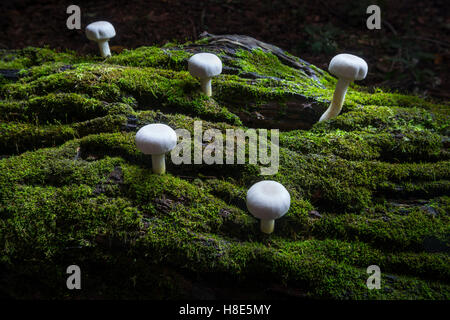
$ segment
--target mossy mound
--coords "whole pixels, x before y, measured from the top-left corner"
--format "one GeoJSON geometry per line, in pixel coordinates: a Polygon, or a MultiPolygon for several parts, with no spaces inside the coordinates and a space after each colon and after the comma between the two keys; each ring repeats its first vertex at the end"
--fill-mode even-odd
{"type": "Polygon", "coordinates": [[[126,50],[106,60],[38,48],[0,52],[0,139],[0,296],[23,298],[151,298],[155,299],[240,297],[245,298],[303,297],[345,299],[450,299],[450,242],[450,171],[448,106],[412,96],[351,85],[341,115],[327,122],[316,123],[331,99],[336,80],[327,73],[277,48],[246,37],[209,35],[197,43],[126,50]],[[260,175],[261,164],[207,165],[174,165],[167,156],[168,173],[162,176],[152,175],[150,158],[138,152],[133,141],[136,130],[147,123],[161,122],[193,133],[195,120],[208,129],[281,128],[279,171],[271,176],[260,175]],[[259,231],[259,222],[247,212],[245,202],[246,189],[261,179],[277,180],[291,193],[292,203],[288,214],[277,221],[274,234],[265,235],[259,231]],[[199,82],[187,73],[187,58],[199,51],[215,52],[224,62],[224,73],[213,79],[213,95],[210,99],[201,93],[199,82]],[[80,265],[84,290],[71,291],[66,288],[66,268],[72,264],[80,265]],[[379,265],[382,273],[381,290],[369,290],[366,285],[369,265],[379,265]]]}

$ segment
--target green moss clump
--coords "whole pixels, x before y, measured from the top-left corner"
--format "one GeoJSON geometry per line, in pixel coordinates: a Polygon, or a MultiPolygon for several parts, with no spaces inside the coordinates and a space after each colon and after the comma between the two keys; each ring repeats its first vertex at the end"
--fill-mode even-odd
{"type": "Polygon", "coordinates": [[[444,152],[441,140],[441,136],[426,130],[412,130],[400,132],[382,132],[381,130],[376,133],[370,133],[366,131],[354,131],[348,132],[337,129],[333,131],[327,131],[320,134],[312,132],[305,132],[301,131],[288,133],[281,136],[282,145],[301,153],[309,153],[335,155],[348,160],[380,160],[392,162],[406,161],[415,162],[419,160],[436,160],[449,158],[448,152],[444,152]]]}
{"type": "Polygon", "coordinates": [[[128,66],[141,67],[148,67],[168,69],[179,71],[185,70],[187,66],[187,59],[192,55],[182,50],[172,50],[155,47],[141,47],[134,50],[124,50],[119,55],[115,55],[106,61],[109,63],[128,66]]]}
{"type": "Polygon", "coordinates": [[[113,132],[121,129],[126,124],[126,117],[122,116],[108,116],[103,117],[76,123],[71,125],[58,124],[50,125],[38,125],[20,122],[16,122],[0,123],[0,129],[2,133],[0,141],[0,151],[3,153],[19,153],[27,150],[58,145],[66,141],[79,137],[85,136],[93,133],[106,132],[113,132]]]}
{"type": "Polygon", "coordinates": [[[61,90],[83,94],[96,99],[112,103],[123,101],[123,96],[131,96],[137,101],[139,109],[167,109],[170,113],[177,110],[193,115],[198,115],[204,118],[219,121],[225,121],[236,124],[241,123],[238,117],[213,100],[209,99],[197,90],[194,84],[196,80],[191,77],[188,72],[178,72],[149,68],[122,67],[106,65],[80,64],[75,69],[66,71],[62,73],[53,74],[25,83],[15,83],[4,86],[2,92],[4,96],[10,99],[27,99],[37,95],[48,94],[61,90]]]}
{"type": "Polygon", "coordinates": [[[201,94],[199,81],[186,72],[186,61],[192,53],[183,50],[188,44],[146,47],[125,51],[106,60],[36,48],[0,52],[0,69],[20,69],[18,81],[0,80],[0,271],[11,276],[0,294],[17,298],[126,298],[181,299],[192,298],[192,288],[199,279],[216,289],[225,283],[234,283],[257,297],[263,279],[265,288],[298,289],[305,297],[341,299],[450,299],[449,264],[450,159],[448,149],[448,106],[417,97],[377,90],[373,93],[353,84],[349,89],[342,113],[333,120],[314,124],[310,130],[293,130],[280,133],[280,161],[278,173],[271,176],[260,176],[261,163],[237,165],[175,165],[170,156],[166,157],[168,173],[162,176],[152,174],[150,157],[137,151],[134,139],[136,130],[146,124],[159,122],[194,133],[194,121],[202,121],[203,129],[247,129],[241,115],[250,114],[269,102],[278,107],[278,119],[286,117],[287,104],[295,99],[326,108],[333,94],[335,79],[315,66],[307,66],[316,74],[317,80],[260,49],[250,51],[238,50],[232,58],[219,51],[228,72],[213,79],[213,98],[201,94]],[[277,220],[274,234],[267,235],[260,233],[258,220],[248,213],[245,202],[246,192],[252,184],[263,179],[276,180],[285,185],[291,196],[291,208],[284,217],[277,220]],[[64,285],[67,266],[75,262],[82,266],[85,288],[79,293],[68,292],[64,285]],[[374,264],[380,266],[382,273],[381,290],[368,290],[366,268],[374,264]]]}
{"type": "Polygon", "coordinates": [[[20,120],[35,123],[40,123],[42,124],[59,122],[68,123],[86,120],[97,117],[108,115],[108,109],[107,105],[98,100],[83,96],[79,94],[71,93],[51,93],[47,95],[35,97],[24,101],[9,101],[0,103],[1,116],[5,121],[20,120]]]}
{"type": "Polygon", "coordinates": [[[35,66],[41,65],[47,62],[62,62],[68,64],[78,62],[82,59],[73,52],[59,53],[53,50],[46,48],[42,48],[28,47],[21,50],[0,50],[0,69],[25,69],[30,67],[35,66]]]}
{"type": "Polygon", "coordinates": [[[288,80],[308,82],[312,80],[303,71],[292,68],[284,64],[273,54],[269,52],[265,52],[261,49],[257,48],[250,52],[246,50],[238,50],[236,54],[237,59],[232,61],[232,65],[237,68],[243,73],[254,73],[264,77],[273,77],[288,80]]]}

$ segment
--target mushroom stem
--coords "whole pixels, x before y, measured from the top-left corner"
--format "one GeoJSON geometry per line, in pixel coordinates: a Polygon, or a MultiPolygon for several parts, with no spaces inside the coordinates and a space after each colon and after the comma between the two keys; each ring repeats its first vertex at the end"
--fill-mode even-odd
{"type": "Polygon", "coordinates": [[[101,56],[104,58],[111,56],[110,48],[109,47],[108,40],[104,40],[102,41],[98,41],[98,45],[100,50],[101,56]]]}
{"type": "Polygon", "coordinates": [[[209,97],[212,95],[211,80],[211,78],[203,78],[201,79],[200,79],[202,91],[209,97]]]}
{"type": "Polygon", "coordinates": [[[267,234],[269,234],[273,232],[274,230],[274,226],[275,220],[271,219],[273,220],[261,220],[261,231],[267,234]]]}
{"type": "Polygon", "coordinates": [[[157,155],[156,154],[152,155],[152,171],[156,174],[164,174],[166,170],[165,163],[165,154],[161,154],[157,155]]]}
{"type": "Polygon", "coordinates": [[[343,78],[339,78],[333,95],[333,99],[328,109],[324,112],[322,116],[320,117],[319,122],[330,119],[335,117],[340,113],[345,97],[348,87],[351,81],[351,80],[343,78]]]}

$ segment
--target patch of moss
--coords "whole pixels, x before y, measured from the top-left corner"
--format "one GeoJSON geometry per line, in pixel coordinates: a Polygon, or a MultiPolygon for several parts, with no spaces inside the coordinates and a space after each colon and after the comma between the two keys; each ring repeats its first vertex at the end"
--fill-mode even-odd
{"type": "Polygon", "coordinates": [[[236,124],[240,124],[239,118],[218,103],[202,94],[194,84],[195,80],[186,72],[175,72],[167,70],[148,68],[122,67],[105,65],[79,64],[75,69],[42,77],[26,83],[7,84],[2,89],[3,95],[9,99],[26,99],[36,95],[49,94],[60,90],[88,95],[93,98],[108,102],[118,102],[123,101],[123,96],[131,96],[135,98],[140,109],[166,109],[170,112],[177,111],[200,116],[207,119],[230,122],[236,124]]]}
{"type": "Polygon", "coordinates": [[[286,80],[308,82],[312,80],[303,71],[292,68],[284,64],[273,54],[269,52],[264,52],[262,49],[258,48],[251,51],[243,50],[238,50],[236,53],[237,59],[232,60],[231,64],[243,73],[254,73],[266,77],[274,77],[286,80]]]}
{"type": "Polygon", "coordinates": [[[350,90],[346,98],[351,102],[357,104],[368,105],[391,106],[408,107],[412,107],[423,108],[435,112],[444,113],[448,114],[448,106],[441,104],[437,104],[414,95],[407,95],[394,92],[385,92],[381,89],[377,89],[375,93],[369,93],[361,91],[350,90]]]}
{"type": "Polygon", "coordinates": [[[280,156],[280,169],[276,177],[285,184],[289,185],[298,190],[302,196],[308,198],[313,197],[315,201],[325,207],[329,206],[337,210],[357,210],[369,207],[381,197],[391,196],[396,197],[421,196],[432,197],[444,194],[449,191],[447,183],[439,183],[439,181],[446,181],[450,176],[449,161],[419,164],[413,163],[402,163],[396,164],[374,161],[352,161],[333,156],[314,154],[302,155],[281,149],[280,156]]]}
{"type": "Polygon", "coordinates": [[[318,132],[325,130],[339,129],[347,131],[359,130],[377,132],[377,130],[400,130],[406,128],[412,128],[417,130],[426,129],[439,133],[444,133],[448,129],[449,121],[449,117],[441,113],[433,113],[425,109],[412,107],[408,108],[400,107],[391,107],[376,105],[359,105],[349,111],[344,113],[333,119],[315,124],[313,131],[318,132]]]}
{"type": "Polygon", "coordinates": [[[28,100],[20,101],[8,101],[0,102],[1,117],[7,121],[21,120],[27,122],[45,124],[59,122],[66,124],[75,122],[83,121],[113,113],[129,114],[134,111],[131,107],[122,105],[117,106],[112,104],[103,103],[98,100],[74,93],[51,93],[44,96],[34,97],[28,100]]]}
{"type": "Polygon", "coordinates": [[[420,160],[428,160],[435,161],[449,158],[449,154],[443,150],[443,146],[441,142],[441,136],[426,129],[421,130],[413,129],[400,131],[392,130],[383,131],[379,129],[376,133],[364,131],[343,131],[339,129],[333,131],[329,130],[320,133],[316,133],[312,131],[296,131],[282,134],[280,138],[281,144],[286,147],[301,153],[309,153],[330,155],[334,155],[351,160],[379,160],[395,162],[404,161],[416,162],[420,160]]]}
{"type": "Polygon", "coordinates": [[[174,165],[169,154],[166,158],[168,173],[162,176],[152,174],[150,156],[138,152],[134,140],[135,131],[145,124],[159,122],[194,133],[194,121],[202,120],[203,129],[246,129],[238,114],[257,110],[262,103],[273,102],[280,108],[280,117],[290,116],[283,111],[289,99],[306,98],[326,106],[333,95],[335,78],[311,65],[321,79],[315,80],[261,50],[237,51],[235,60],[224,59],[224,65],[238,70],[237,74],[223,74],[213,79],[213,98],[201,94],[199,82],[186,71],[186,59],[190,56],[181,45],[161,47],[146,47],[125,51],[106,60],[35,48],[0,53],[0,69],[23,69],[18,82],[0,81],[0,249],[0,271],[11,276],[6,295],[14,297],[79,297],[185,299],[192,297],[192,287],[197,278],[213,285],[221,279],[256,292],[262,282],[268,287],[297,288],[307,297],[342,299],[449,299],[449,221],[450,163],[448,155],[448,107],[417,97],[377,90],[373,93],[353,84],[349,89],[342,114],[332,120],[315,124],[310,130],[295,130],[280,133],[280,165],[278,173],[272,176],[260,176],[260,164],[228,165],[174,165]],[[246,189],[264,178],[284,183],[291,196],[291,207],[287,214],[276,222],[274,234],[266,235],[259,231],[259,221],[249,214],[245,203],[246,189]],[[76,262],[82,266],[85,288],[82,293],[69,293],[63,285],[67,266],[76,262]],[[379,264],[382,272],[382,290],[368,290],[366,267],[379,264]]]}
{"type": "Polygon", "coordinates": [[[124,50],[119,55],[115,55],[106,61],[109,63],[128,66],[141,67],[148,67],[168,69],[179,71],[186,70],[187,66],[187,59],[192,55],[182,50],[173,50],[155,47],[141,47],[133,50],[124,50]]]}
{"type": "Polygon", "coordinates": [[[428,239],[434,239],[442,242],[442,246],[438,251],[443,252],[442,257],[446,257],[446,253],[450,249],[448,217],[434,217],[423,210],[416,210],[406,215],[393,214],[387,211],[382,214],[368,214],[358,215],[348,214],[336,216],[330,216],[325,219],[321,219],[313,225],[311,232],[317,237],[321,237],[345,239],[349,241],[363,241],[372,245],[389,251],[412,250],[419,252],[425,250],[428,239]]]}
{"type": "Polygon", "coordinates": [[[126,124],[126,117],[122,116],[107,116],[68,125],[61,124],[47,125],[38,125],[20,122],[14,122],[0,123],[0,129],[2,133],[0,140],[0,151],[2,154],[19,153],[27,150],[58,145],[66,141],[79,137],[85,136],[93,133],[106,132],[113,132],[121,129],[126,124]]]}
{"type": "Polygon", "coordinates": [[[76,55],[75,52],[69,52],[60,53],[48,48],[29,47],[19,50],[0,50],[0,69],[24,69],[43,64],[47,62],[60,62],[68,64],[74,63],[80,61],[82,58],[76,55]]]}

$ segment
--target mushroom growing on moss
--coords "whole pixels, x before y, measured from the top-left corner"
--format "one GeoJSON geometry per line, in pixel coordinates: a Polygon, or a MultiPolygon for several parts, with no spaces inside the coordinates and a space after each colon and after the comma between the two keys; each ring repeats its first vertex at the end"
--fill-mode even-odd
{"type": "Polygon", "coordinates": [[[155,174],[164,174],[166,170],[165,165],[165,153],[169,152],[176,146],[177,140],[176,132],[168,126],[164,124],[148,124],[137,131],[135,139],[136,145],[139,150],[145,154],[150,154],[152,157],[152,169],[155,174]]]}
{"type": "Polygon", "coordinates": [[[349,54],[339,54],[332,58],[329,67],[330,73],[338,77],[338,81],[334,93],[332,101],[329,107],[320,118],[319,122],[336,117],[340,113],[344,101],[347,89],[350,83],[355,80],[361,80],[366,77],[368,69],[368,65],[362,58],[349,54]]]}
{"type": "Polygon", "coordinates": [[[212,94],[211,81],[212,77],[219,75],[222,71],[222,63],[220,59],[215,55],[210,53],[199,53],[192,56],[188,61],[188,69],[191,75],[200,79],[202,90],[209,98],[212,94]]]}
{"type": "Polygon", "coordinates": [[[248,191],[246,201],[247,207],[250,213],[257,218],[261,219],[261,231],[267,234],[273,233],[275,220],[286,214],[290,206],[290,194],[283,185],[275,181],[266,180],[254,184],[248,191]]]}
{"type": "Polygon", "coordinates": [[[105,58],[111,56],[110,50],[109,46],[108,41],[116,35],[115,29],[112,24],[106,21],[99,21],[89,24],[86,28],[86,35],[88,39],[97,42],[100,50],[101,56],[105,58]]]}

